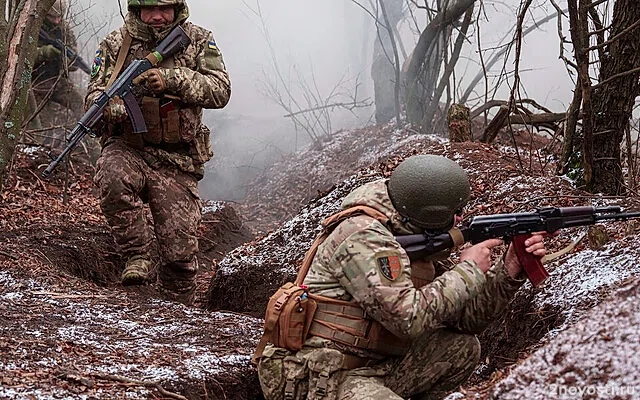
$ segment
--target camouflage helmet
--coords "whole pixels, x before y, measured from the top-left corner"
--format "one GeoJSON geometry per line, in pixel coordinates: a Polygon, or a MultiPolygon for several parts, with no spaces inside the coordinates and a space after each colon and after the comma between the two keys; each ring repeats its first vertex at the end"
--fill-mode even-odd
{"type": "Polygon", "coordinates": [[[68,7],[67,0],[56,0],[51,7],[48,12],[48,15],[54,17],[60,17],[60,18],[64,17],[68,9],[68,7]]]}
{"type": "Polygon", "coordinates": [[[399,214],[421,228],[438,230],[447,228],[452,225],[456,212],[466,204],[470,197],[470,186],[467,174],[457,163],[443,156],[429,155],[416,155],[406,159],[398,165],[391,175],[388,182],[388,191],[392,202],[399,214]]]}
{"type": "Polygon", "coordinates": [[[160,6],[185,6],[185,0],[128,0],[128,9],[131,10],[135,8],[143,7],[160,6]]]}

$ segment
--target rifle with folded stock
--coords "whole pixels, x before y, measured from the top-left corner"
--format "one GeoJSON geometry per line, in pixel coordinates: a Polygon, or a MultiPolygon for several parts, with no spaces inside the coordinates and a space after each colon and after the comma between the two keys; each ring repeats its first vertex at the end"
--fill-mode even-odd
{"type": "Polygon", "coordinates": [[[102,118],[103,112],[111,99],[117,96],[123,99],[129,117],[131,121],[134,133],[142,133],[148,130],[136,98],[132,91],[134,79],[144,72],[155,67],[164,59],[184,50],[190,44],[191,40],[181,26],[177,26],[160,43],[157,48],[144,58],[133,61],[118,77],[109,88],[98,97],[84,115],[79,120],[69,136],[67,146],[57,158],[50,163],[42,173],[44,177],[49,176],[57,166],[79,143],[87,134],[97,135],[94,128],[102,118]]]}
{"type": "Polygon", "coordinates": [[[91,73],[91,67],[87,64],[85,60],[72,49],[68,46],[61,40],[57,38],[55,39],[50,36],[47,32],[40,28],[39,35],[39,40],[43,43],[48,45],[52,45],[63,53],[67,58],[70,62],[70,65],[77,67],[88,75],[92,74],[91,73]]]}
{"type": "Polygon", "coordinates": [[[513,241],[514,248],[526,274],[534,287],[543,282],[549,275],[538,257],[526,252],[524,242],[534,232],[545,232],[552,233],[558,230],[572,227],[593,225],[604,220],[625,221],[631,219],[640,218],[640,212],[624,213],[619,206],[601,207],[579,206],[581,207],[546,207],[533,212],[506,214],[485,215],[473,217],[466,228],[456,229],[446,233],[433,234],[429,233],[395,236],[397,240],[407,253],[411,259],[419,259],[456,246],[461,240],[455,240],[454,236],[461,236],[464,242],[470,242],[476,244],[489,239],[502,238],[506,242],[513,241]]]}

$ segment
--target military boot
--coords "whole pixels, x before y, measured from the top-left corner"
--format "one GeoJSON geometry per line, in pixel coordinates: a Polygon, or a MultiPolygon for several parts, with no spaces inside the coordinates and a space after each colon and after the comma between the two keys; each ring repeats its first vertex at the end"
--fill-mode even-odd
{"type": "Polygon", "coordinates": [[[136,255],[129,258],[124,269],[121,276],[121,281],[123,286],[140,285],[146,283],[151,265],[151,261],[147,255],[136,255]]]}
{"type": "Polygon", "coordinates": [[[195,290],[196,288],[195,282],[191,282],[184,284],[187,282],[181,282],[180,287],[167,287],[160,282],[158,289],[162,297],[166,300],[178,302],[188,306],[192,306],[194,304],[196,292],[195,290]]]}
{"type": "Polygon", "coordinates": [[[190,262],[174,262],[166,264],[158,269],[158,290],[162,297],[167,300],[179,302],[189,306],[194,304],[196,292],[196,284],[195,279],[198,267],[197,259],[190,262]]]}

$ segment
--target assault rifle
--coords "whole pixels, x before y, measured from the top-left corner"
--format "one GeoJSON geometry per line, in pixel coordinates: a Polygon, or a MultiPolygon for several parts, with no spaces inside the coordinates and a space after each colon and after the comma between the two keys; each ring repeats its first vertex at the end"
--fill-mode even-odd
{"type": "Polygon", "coordinates": [[[616,206],[604,207],[596,207],[583,206],[557,208],[553,207],[541,208],[534,212],[486,215],[473,217],[466,228],[452,230],[451,233],[429,233],[397,236],[396,239],[405,250],[411,259],[419,259],[456,246],[461,240],[454,240],[454,236],[461,236],[464,242],[470,242],[476,244],[489,239],[502,238],[505,242],[513,241],[514,248],[526,274],[533,286],[537,286],[549,276],[538,257],[526,252],[524,242],[532,233],[545,231],[551,233],[564,228],[592,225],[604,220],[625,221],[631,219],[640,218],[640,212],[623,213],[621,207],[616,206]]]}
{"type": "Polygon", "coordinates": [[[71,65],[76,67],[80,69],[84,72],[89,75],[91,74],[91,68],[81,56],[77,54],[74,50],[69,47],[61,40],[57,38],[55,39],[50,36],[44,29],[40,29],[39,34],[39,41],[47,45],[52,45],[63,53],[70,61],[71,65]]]}
{"type": "Polygon", "coordinates": [[[70,133],[67,146],[57,158],[49,164],[42,174],[45,178],[54,170],[64,157],[74,149],[86,134],[96,135],[94,128],[101,119],[104,110],[111,99],[117,96],[123,99],[126,109],[131,121],[134,133],[146,132],[147,128],[140,108],[132,91],[134,79],[144,72],[156,66],[164,59],[184,50],[191,42],[185,31],[178,25],[169,34],[166,38],[162,40],[158,47],[145,58],[133,61],[118,77],[109,88],[100,95],[77,123],[75,127],[70,133]]]}

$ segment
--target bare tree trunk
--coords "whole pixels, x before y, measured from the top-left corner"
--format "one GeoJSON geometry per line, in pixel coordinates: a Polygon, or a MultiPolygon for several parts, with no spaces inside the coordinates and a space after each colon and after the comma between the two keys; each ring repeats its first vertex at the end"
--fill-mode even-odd
{"type": "Polygon", "coordinates": [[[451,142],[464,142],[473,140],[472,135],[471,128],[470,109],[464,105],[460,104],[454,104],[449,108],[447,122],[448,123],[449,137],[451,142]]]}
{"type": "Polygon", "coordinates": [[[407,69],[406,82],[406,111],[409,122],[420,124],[424,120],[426,108],[431,98],[436,87],[437,83],[428,81],[433,77],[432,71],[426,71],[428,62],[430,61],[428,56],[432,51],[434,46],[442,36],[449,29],[451,24],[459,19],[469,8],[474,6],[476,0],[455,0],[439,12],[421,33],[417,44],[412,54],[410,63],[407,69]]]}
{"type": "Polygon", "coordinates": [[[591,168],[593,156],[592,146],[586,143],[591,143],[593,135],[593,117],[592,94],[592,86],[589,74],[589,66],[590,60],[588,46],[589,42],[588,11],[588,5],[589,1],[581,0],[569,0],[568,4],[570,24],[570,32],[575,54],[578,76],[578,83],[582,94],[583,114],[583,156],[584,178],[586,181],[591,175],[591,168]]]}
{"type": "Polygon", "coordinates": [[[399,108],[400,88],[400,67],[395,32],[397,32],[396,25],[403,19],[403,0],[378,0],[382,21],[376,19],[376,39],[374,45],[374,52],[372,61],[371,74],[374,84],[374,89],[376,113],[376,123],[386,123],[396,116],[398,124],[400,112],[399,108]]]}
{"type": "Polygon", "coordinates": [[[592,157],[585,160],[585,172],[589,167],[590,175],[584,174],[588,191],[614,195],[625,193],[625,189],[621,163],[621,144],[629,125],[635,100],[640,93],[640,27],[637,23],[640,19],[640,2],[636,0],[616,0],[614,7],[613,18],[609,38],[602,54],[600,73],[600,83],[593,87],[593,133],[591,137],[585,137],[584,150],[588,149],[592,157]]]}
{"type": "Polygon", "coordinates": [[[42,24],[44,17],[55,0],[20,0],[8,5],[12,8],[7,9],[7,1],[0,1],[0,9],[3,13],[0,19],[0,135],[0,190],[3,182],[5,170],[13,156],[23,119],[27,112],[27,101],[35,53],[37,46],[38,31],[42,24]],[[8,14],[10,18],[4,18],[8,14]]]}
{"type": "Polygon", "coordinates": [[[470,7],[465,14],[451,57],[445,68],[445,69],[438,85],[426,106],[422,124],[426,129],[427,132],[431,131],[432,122],[440,106],[440,99],[446,87],[450,83],[450,78],[454,71],[464,43],[467,39],[467,33],[472,21],[473,13],[473,7],[470,7]]]}
{"type": "Polygon", "coordinates": [[[582,93],[581,82],[578,81],[575,88],[572,103],[571,103],[567,112],[567,118],[564,129],[564,138],[560,161],[558,165],[558,173],[563,174],[567,173],[569,168],[569,161],[576,148],[577,145],[581,145],[581,141],[577,141],[577,125],[579,118],[582,101],[582,93]]]}

